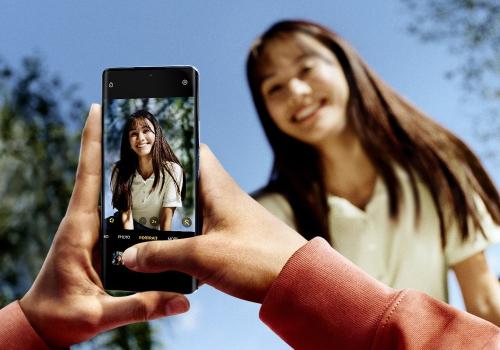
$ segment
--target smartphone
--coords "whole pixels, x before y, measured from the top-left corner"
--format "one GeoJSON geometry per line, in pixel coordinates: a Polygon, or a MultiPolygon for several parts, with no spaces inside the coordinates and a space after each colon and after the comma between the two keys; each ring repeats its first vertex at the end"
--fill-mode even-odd
{"type": "Polygon", "coordinates": [[[129,270],[122,264],[122,254],[129,246],[147,241],[184,239],[197,235],[201,232],[198,201],[199,139],[198,110],[198,71],[192,66],[113,68],[104,70],[102,77],[102,104],[103,108],[102,141],[101,241],[101,278],[105,289],[112,291],[144,291],[151,290],[190,293],[197,289],[197,280],[186,274],[175,271],[156,273],[140,273],[129,270]]]}

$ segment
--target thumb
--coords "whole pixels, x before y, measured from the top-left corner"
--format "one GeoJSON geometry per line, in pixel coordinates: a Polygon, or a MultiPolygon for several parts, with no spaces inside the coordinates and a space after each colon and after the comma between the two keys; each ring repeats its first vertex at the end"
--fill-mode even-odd
{"type": "Polygon", "coordinates": [[[144,292],[124,297],[108,297],[103,304],[103,315],[105,328],[109,329],[132,323],[147,321],[167,316],[183,313],[189,310],[189,301],[184,295],[176,293],[162,292],[144,292]]]}
{"type": "Polygon", "coordinates": [[[203,281],[207,278],[216,263],[214,254],[217,250],[212,247],[211,241],[208,236],[200,236],[168,241],[156,241],[140,243],[128,248],[123,254],[123,262],[126,267],[134,271],[151,273],[172,270],[186,273],[203,281]]]}

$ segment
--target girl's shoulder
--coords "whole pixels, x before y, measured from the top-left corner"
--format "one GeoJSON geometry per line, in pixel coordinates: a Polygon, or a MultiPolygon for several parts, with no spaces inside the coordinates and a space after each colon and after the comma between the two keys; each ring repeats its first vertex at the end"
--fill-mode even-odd
{"type": "Polygon", "coordinates": [[[181,165],[177,163],[173,162],[168,162],[171,163],[172,168],[176,174],[181,174],[183,171],[183,169],[181,165]]]}
{"type": "Polygon", "coordinates": [[[182,168],[181,165],[175,162],[170,161],[166,161],[164,164],[164,167],[168,168],[170,170],[175,172],[176,173],[182,172],[182,168]]]}
{"type": "MultiPolygon", "coordinates": [[[[165,163],[165,167],[171,175],[176,181],[182,181],[183,175],[183,169],[179,163],[168,161],[166,162],[165,163]]],[[[160,171],[160,176],[162,176],[161,172],[160,171]]]]}

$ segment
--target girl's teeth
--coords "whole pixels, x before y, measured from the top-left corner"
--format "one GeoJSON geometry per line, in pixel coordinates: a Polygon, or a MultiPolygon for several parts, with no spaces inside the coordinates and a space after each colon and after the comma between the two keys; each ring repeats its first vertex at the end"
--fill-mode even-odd
{"type": "Polygon", "coordinates": [[[316,104],[309,106],[304,109],[299,113],[296,116],[296,120],[300,121],[301,120],[306,118],[316,110],[319,106],[319,104],[316,104]]]}

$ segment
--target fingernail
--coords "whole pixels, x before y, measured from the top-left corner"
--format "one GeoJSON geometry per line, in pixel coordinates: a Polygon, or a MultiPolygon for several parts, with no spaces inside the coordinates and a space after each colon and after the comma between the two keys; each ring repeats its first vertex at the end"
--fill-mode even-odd
{"type": "Polygon", "coordinates": [[[126,249],[122,256],[124,265],[129,268],[133,268],[136,267],[137,263],[137,248],[133,247],[129,247],[131,248],[126,249]]]}
{"type": "Polygon", "coordinates": [[[179,297],[175,297],[168,302],[166,306],[166,311],[167,315],[174,315],[186,312],[189,308],[189,304],[186,298],[178,296],[179,297]]]}
{"type": "Polygon", "coordinates": [[[94,109],[98,108],[99,105],[96,103],[92,103],[90,107],[89,114],[93,112],[94,109]]]}

